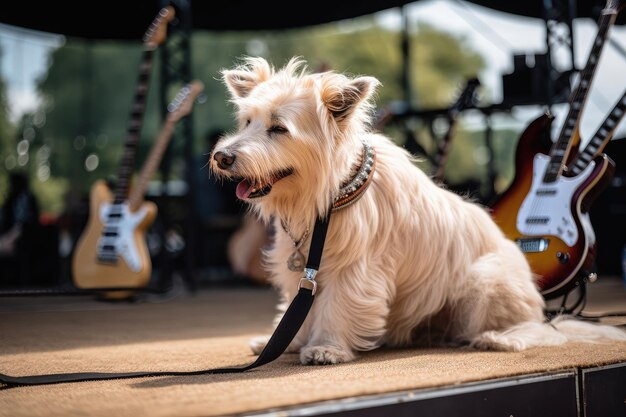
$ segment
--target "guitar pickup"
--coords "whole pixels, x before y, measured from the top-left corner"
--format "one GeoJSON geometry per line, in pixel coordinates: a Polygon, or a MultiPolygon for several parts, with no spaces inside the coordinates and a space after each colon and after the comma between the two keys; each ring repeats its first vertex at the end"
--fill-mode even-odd
{"type": "Polygon", "coordinates": [[[536,191],[536,195],[541,196],[551,195],[555,195],[557,191],[555,190],[557,189],[540,189],[536,191]]]}
{"type": "Polygon", "coordinates": [[[526,224],[535,224],[533,225],[540,224],[546,224],[550,221],[549,217],[530,217],[526,219],[526,224]]]}
{"type": "Polygon", "coordinates": [[[102,235],[106,237],[117,237],[118,235],[118,233],[117,228],[107,228],[103,231],[102,235]]]}

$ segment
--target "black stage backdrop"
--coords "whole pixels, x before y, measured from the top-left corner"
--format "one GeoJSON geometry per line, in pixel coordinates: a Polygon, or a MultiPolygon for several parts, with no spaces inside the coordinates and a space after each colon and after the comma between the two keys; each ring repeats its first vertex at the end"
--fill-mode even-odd
{"type": "MultiPolygon", "coordinates": [[[[170,2],[161,0],[138,0],[122,2],[76,1],[52,1],[14,0],[5,5],[0,15],[0,22],[21,27],[75,37],[98,39],[140,40],[158,10],[170,2]]],[[[253,0],[176,0],[174,4],[190,3],[192,11],[192,29],[197,30],[230,31],[255,30],[277,30],[310,26],[365,15],[415,2],[404,0],[335,0],[293,1],[289,3],[253,0]]],[[[501,11],[536,18],[544,18],[543,3],[563,4],[572,3],[576,5],[574,17],[596,18],[605,4],[605,0],[530,0],[524,1],[475,0],[467,2],[501,11]]],[[[626,16],[621,14],[616,24],[626,24],[626,16]]]]}

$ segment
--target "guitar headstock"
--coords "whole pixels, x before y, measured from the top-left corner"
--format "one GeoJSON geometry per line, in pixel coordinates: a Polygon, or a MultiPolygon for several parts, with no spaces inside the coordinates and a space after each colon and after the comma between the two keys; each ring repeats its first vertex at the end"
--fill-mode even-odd
{"type": "Polygon", "coordinates": [[[148,28],[143,37],[143,42],[145,46],[151,47],[155,47],[163,43],[167,36],[167,25],[175,18],[175,10],[173,6],[168,6],[161,9],[148,28]]]}
{"type": "Polygon", "coordinates": [[[177,121],[191,113],[194,102],[202,92],[204,89],[204,85],[201,81],[195,80],[185,85],[181,90],[180,90],[172,101],[168,104],[167,108],[169,113],[168,120],[173,121],[177,121]]]}
{"type": "Polygon", "coordinates": [[[480,82],[478,78],[475,77],[468,80],[467,81],[463,90],[451,108],[452,111],[459,112],[466,109],[474,107],[478,104],[478,99],[476,91],[479,86],[480,86],[480,82]]]}
{"type": "Polygon", "coordinates": [[[619,13],[626,5],[626,1],[622,0],[606,0],[606,4],[604,9],[600,12],[603,14],[614,12],[619,13]]]}

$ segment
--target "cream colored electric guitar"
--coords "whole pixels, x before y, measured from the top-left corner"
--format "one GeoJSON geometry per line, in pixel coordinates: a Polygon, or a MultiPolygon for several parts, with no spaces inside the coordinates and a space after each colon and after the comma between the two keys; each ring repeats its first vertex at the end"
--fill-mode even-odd
{"type": "Polygon", "coordinates": [[[147,229],[151,226],[158,212],[155,204],[143,199],[150,180],[157,168],[168,145],[178,121],[191,112],[195,100],[205,87],[200,81],[194,81],[182,88],[168,107],[169,114],[157,139],[128,198],[121,199],[117,191],[114,195],[104,181],[98,181],[92,186],[90,196],[90,214],[86,229],[79,240],[72,261],[73,279],[77,288],[141,288],[147,285],[151,277],[152,265],[145,237],[147,229]]]}

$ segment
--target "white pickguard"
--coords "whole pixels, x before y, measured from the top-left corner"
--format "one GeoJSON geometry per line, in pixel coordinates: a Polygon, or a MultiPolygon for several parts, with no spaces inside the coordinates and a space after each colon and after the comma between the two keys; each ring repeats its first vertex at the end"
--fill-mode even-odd
{"type": "Polygon", "coordinates": [[[594,168],[595,162],[591,161],[587,167],[576,177],[559,176],[556,182],[544,183],[543,177],[550,160],[549,156],[541,154],[536,154],[533,163],[533,177],[531,187],[518,212],[517,221],[517,228],[521,233],[531,236],[544,236],[548,235],[557,236],[570,247],[575,245],[579,237],[575,221],[572,215],[571,203],[574,193],[587,178],[594,168]]]}
{"type": "Polygon", "coordinates": [[[138,225],[143,221],[147,214],[147,208],[143,207],[135,212],[131,212],[127,204],[111,204],[105,203],[101,205],[99,215],[105,229],[113,229],[117,231],[117,236],[101,236],[98,240],[98,252],[105,245],[111,245],[115,247],[115,251],[117,255],[122,257],[129,267],[134,272],[139,272],[143,267],[139,253],[134,241],[134,233],[138,225]],[[112,209],[119,211],[121,216],[112,218],[109,215],[112,209]]]}

